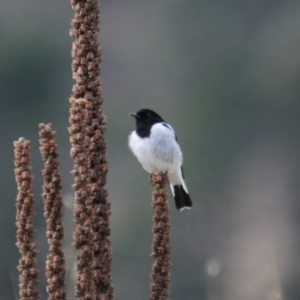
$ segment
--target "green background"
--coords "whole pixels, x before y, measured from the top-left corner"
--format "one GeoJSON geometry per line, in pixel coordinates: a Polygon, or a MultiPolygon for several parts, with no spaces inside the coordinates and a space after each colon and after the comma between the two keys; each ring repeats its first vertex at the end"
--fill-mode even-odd
{"type": "MultiPolygon", "coordinates": [[[[101,1],[101,22],[100,43],[103,50],[102,74],[105,113],[108,119],[106,136],[109,165],[108,184],[109,200],[112,204],[111,220],[113,253],[112,275],[115,286],[115,300],[149,299],[150,274],[153,261],[150,257],[152,238],[151,228],[153,211],[150,205],[152,187],[148,185],[149,175],[143,170],[127,147],[127,137],[134,128],[134,121],[128,114],[142,108],[151,108],[158,112],[176,131],[184,156],[185,177],[194,205],[191,211],[177,212],[171,196],[172,241],[171,300],[251,300],[255,299],[280,300],[298,300],[300,296],[299,276],[300,226],[299,218],[300,138],[300,2],[283,0],[251,1],[242,0],[184,1],[179,0],[129,1],[101,1]]],[[[38,124],[52,122],[56,131],[59,147],[65,209],[65,249],[67,257],[67,289],[69,299],[73,299],[74,262],[76,253],[71,247],[73,229],[72,204],[72,164],[68,132],[69,100],[72,90],[70,22],[73,12],[68,1],[0,0],[0,168],[1,209],[0,217],[0,300],[18,299],[18,250],[15,245],[15,208],[16,186],[13,170],[13,141],[22,136],[31,140],[33,173],[35,178],[37,246],[41,252],[38,259],[42,299],[46,299],[44,265],[47,249],[42,198],[42,162],[39,150],[38,124]]]]}

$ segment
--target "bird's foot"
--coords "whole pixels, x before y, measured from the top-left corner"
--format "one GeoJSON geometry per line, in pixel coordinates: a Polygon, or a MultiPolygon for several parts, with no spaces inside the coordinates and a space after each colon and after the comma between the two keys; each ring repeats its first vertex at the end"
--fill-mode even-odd
{"type": "Polygon", "coordinates": [[[164,181],[168,184],[170,184],[168,174],[168,172],[164,172],[166,173],[162,173],[162,177],[163,181],[164,181]]]}

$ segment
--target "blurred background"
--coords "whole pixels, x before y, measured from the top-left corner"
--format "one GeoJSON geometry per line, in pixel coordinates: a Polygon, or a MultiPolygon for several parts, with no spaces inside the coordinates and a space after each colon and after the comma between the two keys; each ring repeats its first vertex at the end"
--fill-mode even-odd
{"type": "MultiPolygon", "coordinates": [[[[298,300],[300,296],[300,206],[299,202],[300,192],[300,51],[300,2],[296,0],[212,0],[182,0],[126,1],[102,1],[100,43],[103,49],[102,78],[105,103],[104,109],[108,119],[106,139],[110,166],[107,186],[112,207],[111,219],[113,254],[112,272],[116,300],[149,299],[150,274],[153,261],[150,257],[152,238],[151,228],[153,211],[150,205],[152,188],[148,183],[149,175],[143,170],[127,147],[127,137],[134,128],[134,121],[128,114],[142,108],[153,108],[176,130],[184,155],[184,165],[186,180],[195,207],[189,211],[177,212],[170,196],[172,229],[171,300],[210,300],[284,300],[298,300]]],[[[37,246],[41,253],[38,259],[42,299],[46,299],[44,265],[48,247],[46,241],[42,198],[42,161],[39,151],[38,123],[53,122],[59,146],[65,208],[67,271],[67,288],[69,299],[73,299],[73,285],[75,252],[71,247],[73,227],[72,206],[72,163],[68,133],[69,99],[72,90],[70,20],[74,14],[68,1],[0,0],[0,124],[1,128],[0,167],[1,210],[0,215],[0,300],[18,299],[18,250],[15,245],[15,199],[17,191],[14,176],[13,142],[21,136],[31,140],[33,173],[35,178],[37,246]]]]}

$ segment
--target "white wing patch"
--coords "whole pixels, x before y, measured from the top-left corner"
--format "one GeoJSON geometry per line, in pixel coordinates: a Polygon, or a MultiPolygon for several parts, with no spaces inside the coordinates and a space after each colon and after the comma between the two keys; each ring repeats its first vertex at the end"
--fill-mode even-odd
{"type": "Polygon", "coordinates": [[[175,132],[172,127],[168,124],[164,122],[162,123],[161,124],[172,131],[174,135],[174,137],[177,143],[178,143],[178,140],[175,132]]]}
{"type": "Polygon", "coordinates": [[[164,122],[160,123],[167,128],[174,132],[174,131],[170,125],[164,122]]]}

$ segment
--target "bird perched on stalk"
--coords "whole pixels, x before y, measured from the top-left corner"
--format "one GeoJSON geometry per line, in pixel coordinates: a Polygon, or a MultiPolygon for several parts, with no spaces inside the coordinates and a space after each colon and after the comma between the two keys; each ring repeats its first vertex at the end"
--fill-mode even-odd
{"type": "Polygon", "coordinates": [[[164,121],[157,113],[149,109],[142,109],[130,115],[136,119],[136,129],[130,134],[128,143],[131,150],[141,164],[144,169],[151,174],[157,174],[161,172],[167,175],[175,202],[176,208],[180,211],[186,208],[192,208],[192,202],[185,184],[182,166],[182,153],[175,133],[171,126],[164,121]]]}

